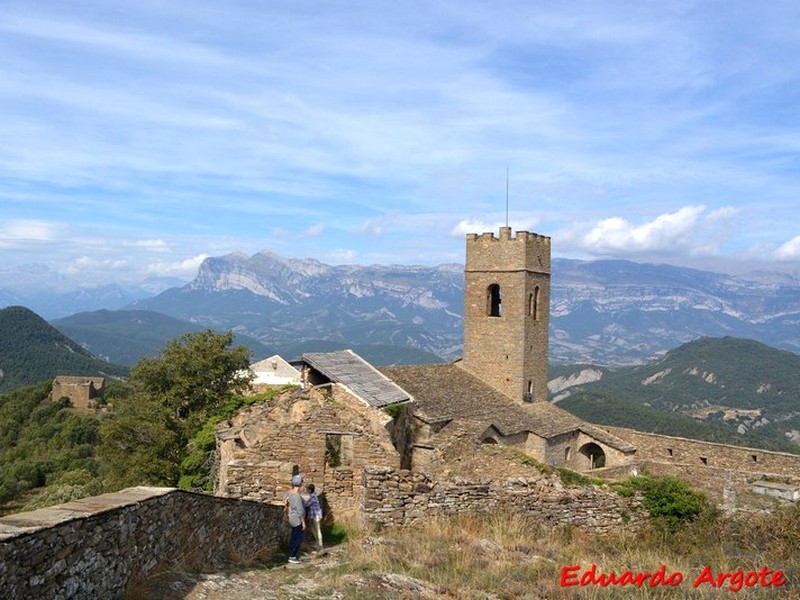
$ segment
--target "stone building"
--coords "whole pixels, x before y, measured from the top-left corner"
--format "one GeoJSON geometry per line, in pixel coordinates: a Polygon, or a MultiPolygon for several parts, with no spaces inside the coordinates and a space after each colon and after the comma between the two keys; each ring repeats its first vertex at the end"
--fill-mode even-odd
{"type": "Polygon", "coordinates": [[[304,354],[302,376],[306,384],[305,388],[283,394],[270,403],[245,409],[219,427],[217,435],[219,464],[215,489],[218,495],[270,502],[281,502],[292,475],[299,472],[307,483],[314,483],[324,494],[326,513],[339,516],[356,514],[360,502],[362,473],[367,465],[383,465],[399,469],[401,461],[392,439],[392,417],[380,409],[389,405],[400,405],[411,400],[405,392],[351,350],[329,353],[304,354]]]}
{"type": "Polygon", "coordinates": [[[104,399],[105,393],[105,379],[100,377],[65,376],[61,375],[54,379],[50,396],[52,401],[57,401],[63,398],[69,399],[72,409],[80,413],[92,413],[98,408],[98,400],[104,399]]]}

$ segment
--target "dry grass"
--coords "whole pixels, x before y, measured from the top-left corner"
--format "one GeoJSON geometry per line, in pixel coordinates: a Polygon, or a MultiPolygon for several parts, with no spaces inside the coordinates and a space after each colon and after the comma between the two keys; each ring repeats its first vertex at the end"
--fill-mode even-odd
{"type": "Polygon", "coordinates": [[[447,519],[433,519],[412,527],[365,533],[349,528],[348,539],[332,546],[331,553],[323,557],[306,556],[304,564],[288,568],[284,560],[275,560],[255,569],[233,571],[203,588],[202,577],[191,579],[184,588],[197,590],[169,597],[190,599],[233,600],[257,597],[305,599],[337,598],[363,600],[388,598],[424,600],[443,598],[458,600],[684,598],[708,599],[725,598],[800,598],[800,508],[790,508],[767,514],[758,514],[732,519],[710,513],[672,533],[665,529],[651,526],[638,533],[591,534],[572,528],[550,529],[539,526],[534,516],[506,515],[464,515],[447,519]],[[580,565],[579,576],[594,563],[599,573],[656,572],[663,566],[667,575],[682,572],[684,580],[676,587],[620,585],[560,586],[565,566],[580,565]],[[751,587],[735,592],[727,586],[713,587],[706,583],[696,589],[691,585],[707,565],[714,573],[768,569],[784,571],[789,584],[781,587],[751,587]]]}
{"type": "Polygon", "coordinates": [[[800,511],[792,509],[771,515],[756,515],[733,521],[716,515],[696,522],[675,533],[656,528],[649,528],[637,534],[614,533],[596,536],[570,528],[555,530],[539,527],[534,518],[511,515],[478,516],[466,515],[449,519],[435,519],[415,527],[352,540],[346,550],[348,560],[331,575],[346,587],[347,576],[354,574],[394,573],[421,582],[438,597],[460,599],[487,598],[728,598],[733,593],[728,582],[716,588],[707,583],[695,588],[691,585],[707,565],[716,576],[722,571],[780,569],[787,574],[788,584],[780,587],[742,587],[736,597],[758,598],[799,597],[800,559],[795,551],[800,543],[800,511]],[[561,586],[562,568],[571,565],[581,565],[578,576],[594,563],[599,572],[656,572],[664,565],[667,576],[679,571],[684,580],[676,587],[656,586],[615,585],[561,586]]]}

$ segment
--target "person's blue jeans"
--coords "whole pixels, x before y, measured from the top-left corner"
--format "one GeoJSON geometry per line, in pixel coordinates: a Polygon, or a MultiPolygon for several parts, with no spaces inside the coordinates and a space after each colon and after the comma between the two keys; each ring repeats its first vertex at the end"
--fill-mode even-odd
{"type": "Polygon", "coordinates": [[[303,541],[304,537],[304,533],[302,525],[299,525],[291,528],[289,543],[289,558],[297,558],[298,552],[303,541]]]}

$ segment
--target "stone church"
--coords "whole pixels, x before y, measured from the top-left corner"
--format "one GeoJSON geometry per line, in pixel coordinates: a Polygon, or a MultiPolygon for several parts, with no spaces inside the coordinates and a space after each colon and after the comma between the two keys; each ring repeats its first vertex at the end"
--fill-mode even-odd
{"type": "MultiPolygon", "coordinates": [[[[497,237],[492,233],[466,235],[464,337],[462,358],[450,364],[376,368],[351,351],[306,354],[296,364],[302,375],[303,387],[262,406],[249,409],[219,427],[217,494],[267,501],[277,498],[292,473],[299,471],[325,491],[327,501],[341,512],[359,510],[365,470],[375,464],[439,479],[464,471],[477,476],[486,453],[478,452],[487,445],[508,447],[540,463],[609,478],[623,477],[645,469],[655,474],[677,474],[702,487],[720,501],[734,502],[751,492],[753,483],[768,478],[792,485],[800,472],[800,456],[669,437],[588,423],[549,402],[547,384],[551,238],[502,226],[497,237]]],[[[483,476],[513,473],[495,461],[483,476]]]]}

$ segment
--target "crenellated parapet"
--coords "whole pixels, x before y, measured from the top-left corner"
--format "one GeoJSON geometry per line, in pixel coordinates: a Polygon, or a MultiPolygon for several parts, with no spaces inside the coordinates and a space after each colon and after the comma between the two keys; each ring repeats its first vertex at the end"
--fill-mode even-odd
{"type": "Polygon", "coordinates": [[[490,232],[480,234],[472,233],[466,235],[466,271],[499,271],[526,270],[537,273],[549,274],[551,267],[551,238],[543,235],[526,231],[518,231],[514,235],[510,227],[501,227],[498,236],[490,232]]]}

